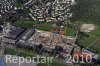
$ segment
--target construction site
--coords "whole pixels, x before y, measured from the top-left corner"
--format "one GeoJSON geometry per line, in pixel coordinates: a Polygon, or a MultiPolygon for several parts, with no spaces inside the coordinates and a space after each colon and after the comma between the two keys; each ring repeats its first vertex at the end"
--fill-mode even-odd
{"type": "Polygon", "coordinates": [[[55,49],[56,46],[58,46],[62,48],[63,50],[64,51],[69,53],[71,50],[72,44],[74,44],[74,42],[75,38],[73,37],[62,35],[54,33],[44,31],[36,30],[35,34],[27,41],[34,46],[34,45],[38,45],[42,44],[46,49],[47,47],[49,51],[50,50],[55,49]]]}

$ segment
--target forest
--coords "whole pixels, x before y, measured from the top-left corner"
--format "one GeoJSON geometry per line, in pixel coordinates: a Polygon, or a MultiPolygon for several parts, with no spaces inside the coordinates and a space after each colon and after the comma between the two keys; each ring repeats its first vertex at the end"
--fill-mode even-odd
{"type": "Polygon", "coordinates": [[[100,0],[76,0],[76,4],[73,9],[74,13],[73,17],[72,18],[73,21],[78,21],[89,22],[90,21],[95,24],[100,24],[100,0]]]}

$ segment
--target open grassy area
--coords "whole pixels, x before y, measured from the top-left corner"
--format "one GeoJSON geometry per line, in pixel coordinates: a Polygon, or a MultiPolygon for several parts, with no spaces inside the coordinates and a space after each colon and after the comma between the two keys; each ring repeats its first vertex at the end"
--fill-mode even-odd
{"type": "Polygon", "coordinates": [[[96,30],[94,30],[92,34],[91,33],[89,37],[86,37],[82,40],[80,40],[78,41],[79,45],[80,45],[86,48],[89,47],[87,48],[96,53],[100,53],[100,40],[98,39],[100,39],[99,35],[100,35],[98,32],[98,28],[97,31],[97,33],[95,32],[96,30]],[[97,35],[98,35],[98,36],[97,37],[97,35]]]}
{"type": "Polygon", "coordinates": [[[100,53],[100,49],[99,50],[100,46],[99,45],[100,44],[100,41],[95,41],[98,40],[100,38],[100,26],[97,23],[94,24],[94,22],[93,21],[88,21],[88,20],[86,21],[85,19],[83,22],[80,23],[88,23],[89,24],[89,23],[92,24],[93,23],[93,24],[95,25],[95,30],[91,31],[90,33],[87,34],[90,34],[90,36],[89,37],[84,37],[85,35],[83,35],[83,37],[82,37],[84,39],[78,40],[79,45],[80,45],[86,48],[87,46],[91,45],[88,49],[92,50],[93,52],[95,52],[95,53],[100,53]],[[93,43],[93,44],[92,43],[93,43]],[[91,44],[92,44],[92,45],[91,44]]]}
{"type": "Polygon", "coordinates": [[[37,29],[45,31],[50,31],[52,28],[52,24],[43,22],[35,21],[29,21],[20,20],[16,21],[13,25],[15,25],[17,27],[29,28],[33,28],[35,26],[37,29]]]}
{"type": "Polygon", "coordinates": [[[12,25],[14,25],[18,27],[29,28],[33,28],[33,25],[35,25],[39,23],[36,21],[29,21],[19,20],[17,21],[12,25]]]}
{"type": "MultiPolygon", "coordinates": [[[[92,32],[90,33],[91,34],[91,37],[85,40],[85,41],[82,41],[82,46],[84,46],[87,43],[87,44],[91,44],[92,42],[93,44],[88,48],[94,52],[96,53],[100,53],[100,26],[99,25],[96,25],[95,30],[92,31],[92,32]],[[99,40],[98,40],[99,39],[99,40]],[[96,41],[95,41],[96,40],[96,41]],[[93,42],[94,42],[94,43],[93,42]]],[[[80,45],[81,45],[81,44],[80,45]]],[[[86,47],[86,46],[85,47],[86,47]]]]}
{"type": "MultiPolygon", "coordinates": [[[[19,20],[14,23],[12,24],[16,26],[16,27],[29,28],[33,28],[35,26],[37,29],[45,31],[51,31],[53,27],[53,24],[44,22],[34,21],[29,21],[19,20]]],[[[76,30],[72,28],[67,28],[63,30],[65,31],[63,32],[66,32],[66,35],[69,36],[74,36],[76,32],[76,30]]]]}
{"type": "Polygon", "coordinates": [[[46,24],[41,24],[40,27],[37,28],[37,29],[45,31],[51,31],[52,29],[52,24],[48,23],[44,23],[46,24]]]}
{"type": "Polygon", "coordinates": [[[71,28],[66,28],[65,32],[66,30],[66,36],[75,36],[76,32],[76,30],[71,28]]]}
{"type": "Polygon", "coordinates": [[[90,37],[84,38],[84,39],[79,41],[79,44],[84,47],[86,47],[93,43],[94,41],[98,39],[99,38],[93,35],[88,36],[90,37]]]}
{"type": "Polygon", "coordinates": [[[20,52],[19,51],[18,56],[26,57],[30,56],[28,57],[32,57],[31,58],[35,56],[35,55],[29,52],[20,52]]]}
{"type": "Polygon", "coordinates": [[[88,48],[91,49],[93,52],[100,53],[100,39],[95,42],[93,42],[95,43],[88,48]]]}
{"type": "Polygon", "coordinates": [[[95,30],[90,33],[100,38],[100,26],[96,25],[95,30]]]}
{"type": "Polygon", "coordinates": [[[17,53],[18,52],[13,49],[11,48],[6,48],[6,54],[16,55],[17,53]]]}

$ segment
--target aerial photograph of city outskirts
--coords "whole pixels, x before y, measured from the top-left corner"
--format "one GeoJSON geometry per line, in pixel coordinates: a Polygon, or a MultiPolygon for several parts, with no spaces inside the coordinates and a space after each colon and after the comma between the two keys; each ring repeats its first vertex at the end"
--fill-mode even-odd
{"type": "Polygon", "coordinates": [[[0,0],[0,66],[100,66],[100,0],[0,0]]]}

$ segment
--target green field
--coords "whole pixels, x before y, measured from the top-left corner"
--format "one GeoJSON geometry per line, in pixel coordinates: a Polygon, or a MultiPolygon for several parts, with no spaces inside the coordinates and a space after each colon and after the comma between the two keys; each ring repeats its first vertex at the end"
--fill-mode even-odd
{"type": "Polygon", "coordinates": [[[93,52],[100,53],[100,39],[95,42],[93,42],[95,43],[88,48],[91,49],[93,52]]]}
{"type": "Polygon", "coordinates": [[[99,38],[93,35],[90,35],[90,36],[84,39],[79,41],[79,44],[84,47],[86,47],[93,43],[94,41],[98,39],[99,38]]]}
{"type": "Polygon", "coordinates": [[[76,30],[72,28],[67,28],[65,29],[66,33],[66,36],[75,36],[76,32],[76,30]]]}
{"type": "Polygon", "coordinates": [[[84,47],[84,48],[87,48],[89,45],[91,45],[88,49],[90,49],[92,51],[96,53],[100,53],[100,49],[99,48],[100,48],[99,44],[100,44],[100,41],[95,41],[98,40],[100,38],[100,25],[99,25],[100,24],[94,21],[94,20],[91,20],[91,19],[84,19],[84,20],[79,20],[79,22],[83,24],[86,23],[86,24],[94,24],[95,25],[95,29],[89,33],[87,34],[85,33],[85,35],[84,35],[84,33],[82,34],[82,37],[78,39],[78,44],[84,47]],[[89,37],[85,36],[85,35],[90,35],[89,37]],[[91,45],[92,44],[92,45],[91,45]]]}
{"type": "Polygon", "coordinates": [[[52,24],[48,23],[44,23],[46,24],[41,24],[40,27],[37,28],[37,29],[45,31],[51,31],[52,29],[52,24]]]}
{"type": "Polygon", "coordinates": [[[35,25],[39,23],[36,21],[29,21],[19,20],[15,22],[12,24],[18,27],[31,28],[33,28],[33,25],[35,25]]]}
{"type": "Polygon", "coordinates": [[[88,49],[90,49],[92,51],[96,53],[100,53],[100,40],[99,39],[100,39],[100,32],[99,32],[100,31],[98,27],[96,30],[93,31],[93,32],[92,31],[89,37],[87,37],[82,40],[80,40],[78,41],[79,45],[83,46],[83,47],[87,48],[88,47],[88,49]],[[88,46],[89,46],[89,47],[88,46]]]}
{"type": "Polygon", "coordinates": [[[30,28],[34,28],[32,27],[37,26],[37,29],[45,31],[50,31],[52,28],[52,24],[43,22],[35,21],[29,21],[19,20],[14,23],[12,24],[15,25],[17,27],[30,28]]]}
{"type": "Polygon", "coordinates": [[[100,26],[96,25],[95,30],[91,32],[91,34],[96,36],[100,38],[100,26]]]}
{"type": "Polygon", "coordinates": [[[91,37],[84,40],[79,41],[79,44],[84,47],[91,50],[92,51],[96,53],[100,53],[100,39],[95,36],[91,36],[91,37]]]}
{"type": "Polygon", "coordinates": [[[7,54],[16,55],[17,53],[18,52],[11,48],[6,48],[6,52],[7,54]]]}
{"type": "MultiPolygon", "coordinates": [[[[14,23],[12,24],[17,27],[30,28],[34,28],[32,27],[37,26],[36,28],[40,30],[47,31],[51,31],[53,26],[53,24],[44,22],[34,21],[29,21],[19,20],[14,23]]],[[[66,34],[66,36],[75,36],[76,30],[72,28],[65,28],[64,31],[66,34]]],[[[59,28],[60,28],[60,27],[59,26],[59,28]]]]}

